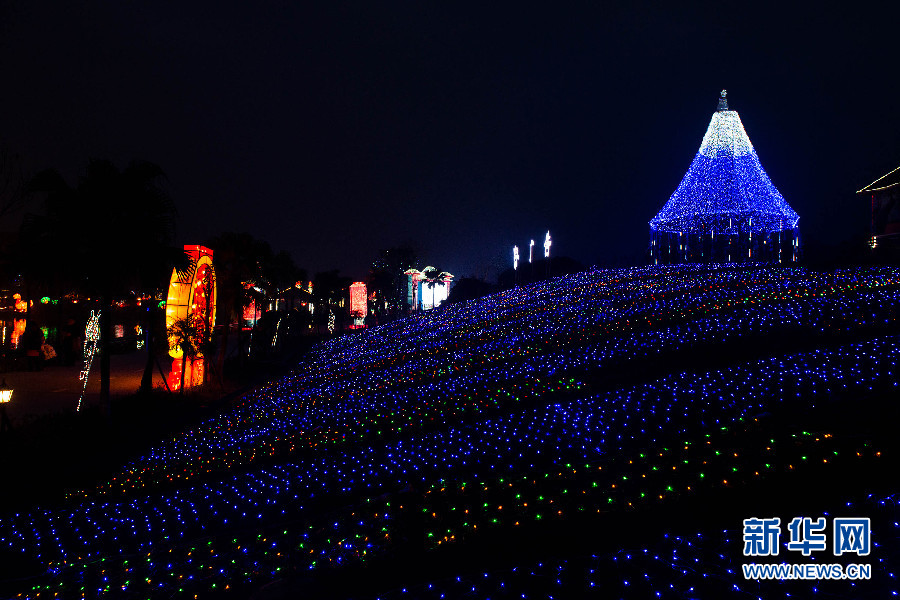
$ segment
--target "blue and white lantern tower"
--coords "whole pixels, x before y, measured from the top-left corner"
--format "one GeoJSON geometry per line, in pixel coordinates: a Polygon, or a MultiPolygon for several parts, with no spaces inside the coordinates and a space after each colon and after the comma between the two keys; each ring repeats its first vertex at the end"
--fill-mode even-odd
{"type": "Polygon", "coordinates": [[[678,187],[663,208],[650,222],[650,256],[654,264],[690,262],[792,262],[797,260],[799,251],[798,215],[790,207],[764,171],[737,112],[728,108],[724,89],[698,152],[678,187]]]}

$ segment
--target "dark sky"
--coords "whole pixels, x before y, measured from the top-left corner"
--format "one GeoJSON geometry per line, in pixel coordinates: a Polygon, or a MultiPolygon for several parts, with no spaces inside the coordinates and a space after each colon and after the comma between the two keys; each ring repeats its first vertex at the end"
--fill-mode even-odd
{"type": "Polygon", "coordinates": [[[311,271],[336,268],[353,277],[362,277],[379,249],[411,240],[426,262],[460,275],[493,275],[510,260],[512,244],[524,245],[551,229],[556,251],[590,264],[641,260],[650,220],[674,190],[698,148],[722,87],[740,116],[768,174],[800,217],[801,235],[808,241],[844,240],[866,233],[868,210],[853,192],[900,163],[898,14],[849,8],[834,12],[763,8],[757,2],[719,3],[688,9],[629,2],[613,9],[596,2],[534,7],[518,2],[493,7],[455,2],[320,2],[166,2],[17,0],[0,3],[0,145],[22,154],[30,168],[56,167],[73,181],[89,158],[148,159],[163,166],[180,212],[179,243],[195,243],[225,230],[246,231],[287,252],[311,271]]]}

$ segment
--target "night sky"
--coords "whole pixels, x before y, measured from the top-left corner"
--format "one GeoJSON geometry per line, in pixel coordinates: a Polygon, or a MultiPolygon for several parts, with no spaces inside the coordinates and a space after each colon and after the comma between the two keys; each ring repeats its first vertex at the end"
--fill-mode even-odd
{"type": "Polygon", "coordinates": [[[29,169],[56,167],[73,182],[90,158],[110,158],[122,166],[134,158],[154,161],[165,169],[179,213],[178,243],[196,243],[223,231],[246,231],[289,253],[311,272],[337,267],[351,277],[363,277],[379,249],[410,241],[418,247],[422,261],[458,275],[493,276],[511,260],[511,247],[552,231],[555,251],[589,264],[625,264],[642,262],[649,222],[675,189],[698,148],[722,88],[726,88],[771,179],[800,217],[801,236],[813,245],[862,238],[868,230],[868,207],[853,192],[900,163],[898,14],[859,9],[832,12],[765,8],[752,2],[687,9],[627,3],[620,9],[572,2],[567,8],[509,3],[502,7],[434,2],[322,3],[290,2],[51,2],[17,0],[0,3],[0,146],[21,154],[29,169]]]}

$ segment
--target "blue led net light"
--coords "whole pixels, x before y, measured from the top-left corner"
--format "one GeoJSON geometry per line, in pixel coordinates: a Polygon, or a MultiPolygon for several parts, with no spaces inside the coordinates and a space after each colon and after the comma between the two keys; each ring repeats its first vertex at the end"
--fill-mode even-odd
{"type": "Polygon", "coordinates": [[[764,234],[794,229],[799,219],[766,174],[748,137],[737,112],[727,109],[727,104],[720,102],[724,108],[714,113],[699,150],[687,172],[676,190],[662,209],[650,222],[651,231],[693,234],[736,234],[755,233],[764,234]]]}

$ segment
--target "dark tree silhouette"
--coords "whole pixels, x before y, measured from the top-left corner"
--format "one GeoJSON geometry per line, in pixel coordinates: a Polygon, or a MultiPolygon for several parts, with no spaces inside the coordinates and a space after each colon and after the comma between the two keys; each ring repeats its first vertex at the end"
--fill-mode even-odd
{"type": "Polygon", "coordinates": [[[462,302],[483,297],[496,292],[496,286],[476,277],[464,277],[455,281],[446,303],[455,303],[462,302]]]}
{"type": "MultiPolygon", "coordinates": [[[[29,190],[44,195],[45,214],[28,216],[23,223],[19,256],[23,274],[33,288],[36,282],[51,282],[57,292],[74,291],[100,299],[101,309],[100,367],[101,399],[108,409],[109,395],[109,374],[110,308],[113,298],[128,295],[135,289],[155,291],[165,288],[172,265],[182,270],[188,267],[185,254],[171,245],[175,230],[176,209],[164,186],[164,173],[160,167],[152,163],[136,161],[121,170],[109,161],[91,160],[75,187],[69,186],[58,172],[50,170],[39,173],[30,181],[29,190]]],[[[152,348],[148,348],[148,360],[152,360],[152,348]]]]}
{"type": "Polygon", "coordinates": [[[23,169],[21,156],[4,148],[0,150],[0,218],[16,212],[24,208],[28,199],[27,186],[27,178],[23,169]]]}
{"type": "Polygon", "coordinates": [[[243,356],[241,334],[244,310],[253,302],[262,303],[265,299],[266,282],[261,265],[272,252],[266,243],[255,239],[248,233],[227,232],[207,241],[206,245],[212,249],[217,279],[217,324],[222,326],[223,336],[218,362],[221,374],[231,328],[237,323],[238,343],[238,361],[242,360],[243,356]]]}
{"type": "Polygon", "coordinates": [[[409,244],[383,250],[373,262],[369,274],[369,284],[376,294],[376,298],[381,305],[375,308],[380,312],[387,312],[395,318],[399,315],[406,300],[406,280],[405,271],[413,268],[417,261],[416,253],[409,244]]]}
{"type": "Polygon", "coordinates": [[[339,330],[343,325],[344,311],[335,309],[352,281],[348,278],[340,275],[338,270],[331,270],[315,274],[313,292],[316,303],[316,332],[320,332],[319,325],[327,325],[327,321],[330,311],[334,311],[339,330]]]}
{"type": "Polygon", "coordinates": [[[224,363],[231,327],[238,324],[238,349],[239,361],[243,356],[241,330],[244,310],[253,302],[264,304],[270,299],[277,297],[279,293],[306,278],[306,272],[296,266],[290,255],[283,251],[275,254],[266,242],[256,239],[248,233],[227,232],[207,241],[205,245],[213,250],[217,281],[217,321],[223,332],[218,362],[220,374],[224,363]]]}

